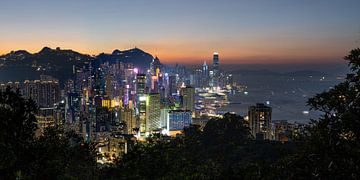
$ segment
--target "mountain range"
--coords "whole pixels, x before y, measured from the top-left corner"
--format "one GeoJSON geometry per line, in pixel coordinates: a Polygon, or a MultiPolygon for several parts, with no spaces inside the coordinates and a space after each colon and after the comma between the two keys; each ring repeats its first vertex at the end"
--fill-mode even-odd
{"type": "Polygon", "coordinates": [[[71,50],[64,50],[59,48],[53,49],[45,47],[36,53],[30,53],[24,50],[12,51],[10,53],[0,56],[0,82],[13,81],[22,81],[26,79],[38,79],[41,74],[53,76],[63,82],[72,77],[73,75],[72,71],[74,65],[77,67],[82,67],[83,65],[91,63],[92,67],[98,67],[101,63],[108,62],[111,64],[116,62],[133,63],[135,67],[142,69],[148,68],[154,57],[148,53],[138,48],[131,49],[122,51],[118,50],[114,50],[111,54],[102,53],[96,56],[92,56],[71,50]]]}

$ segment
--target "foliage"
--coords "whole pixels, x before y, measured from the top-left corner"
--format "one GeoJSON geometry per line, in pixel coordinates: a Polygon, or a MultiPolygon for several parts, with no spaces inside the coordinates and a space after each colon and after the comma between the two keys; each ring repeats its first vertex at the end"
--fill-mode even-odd
{"type": "Polygon", "coordinates": [[[71,178],[82,179],[91,179],[96,177],[97,168],[96,165],[96,153],[95,144],[85,143],[83,139],[72,131],[66,132],[61,129],[51,127],[46,129],[43,135],[38,138],[33,147],[34,157],[30,167],[29,176],[36,179],[67,179],[71,178]]]}
{"type": "Polygon", "coordinates": [[[260,142],[252,141],[249,130],[241,116],[230,114],[225,114],[223,118],[215,118],[210,120],[202,132],[198,125],[192,125],[184,130],[184,135],[171,140],[167,137],[158,136],[148,140],[147,142],[138,142],[130,152],[122,157],[113,169],[106,172],[108,178],[120,178],[125,179],[129,178],[152,179],[225,179],[239,178],[246,176],[251,177],[255,174],[261,178],[266,165],[273,162],[282,155],[280,149],[286,146],[276,142],[260,142]]]}
{"type": "Polygon", "coordinates": [[[69,179],[73,178],[80,179],[95,178],[97,170],[96,165],[96,156],[94,144],[85,143],[81,137],[73,132],[67,132],[60,129],[52,128],[45,129],[44,135],[35,138],[35,131],[37,127],[35,115],[37,108],[33,101],[23,99],[18,91],[15,92],[9,88],[0,93],[0,179],[28,178],[31,179],[69,179]]]}
{"type": "Polygon", "coordinates": [[[323,112],[323,115],[317,120],[312,120],[312,124],[308,130],[309,134],[306,135],[298,152],[284,160],[282,164],[278,164],[279,171],[283,177],[292,178],[302,178],[341,179],[360,179],[360,138],[360,98],[359,94],[360,84],[360,49],[354,49],[344,59],[348,61],[351,72],[347,76],[345,81],[336,86],[331,90],[318,94],[314,97],[309,99],[308,103],[312,109],[323,112]]]}
{"type": "Polygon", "coordinates": [[[21,97],[19,91],[14,92],[8,87],[4,92],[0,92],[0,172],[1,176],[11,176],[14,172],[23,170],[27,168],[26,166],[29,161],[30,154],[30,150],[34,142],[34,134],[36,127],[36,122],[35,113],[37,108],[34,102],[30,100],[26,100],[21,97]]]}

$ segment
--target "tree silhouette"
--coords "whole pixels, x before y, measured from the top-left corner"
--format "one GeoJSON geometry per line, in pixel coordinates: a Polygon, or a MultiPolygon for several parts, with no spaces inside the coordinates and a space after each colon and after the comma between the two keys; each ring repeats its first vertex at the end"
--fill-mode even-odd
{"type": "Polygon", "coordinates": [[[27,166],[31,158],[31,151],[29,151],[34,141],[34,134],[36,127],[36,121],[35,114],[37,110],[35,103],[31,100],[26,100],[22,98],[18,90],[14,92],[14,91],[7,87],[4,92],[0,92],[0,172],[1,176],[6,177],[10,177],[15,175],[15,173],[19,173],[25,169],[27,169],[27,166]]]}
{"type": "Polygon", "coordinates": [[[280,176],[292,178],[310,178],[333,179],[359,179],[360,165],[360,83],[360,49],[358,48],[351,51],[349,55],[345,57],[351,70],[344,81],[328,91],[318,94],[314,97],[309,99],[308,103],[313,110],[323,111],[323,115],[317,120],[312,120],[311,126],[308,128],[308,132],[301,143],[299,150],[296,154],[284,160],[280,165],[280,176]]]}
{"type": "Polygon", "coordinates": [[[65,131],[61,129],[53,128],[46,128],[43,135],[39,137],[35,137],[35,131],[37,127],[35,114],[37,110],[35,103],[31,100],[26,100],[22,98],[20,92],[7,88],[4,92],[0,92],[0,179],[13,179],[17,178],[42,179],[92,179],[97,178],[97,170],[95,145],[90,143],[85,143],[82,137],[71,131],[65,131]]]}

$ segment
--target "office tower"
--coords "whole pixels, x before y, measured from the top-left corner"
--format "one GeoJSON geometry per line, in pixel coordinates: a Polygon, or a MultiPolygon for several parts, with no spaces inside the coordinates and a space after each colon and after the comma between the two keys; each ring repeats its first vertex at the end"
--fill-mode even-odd
{"type": "Polygon", "coordinates": [[[220,84],[220,78],[219,61],[219,54],[216,52],[214,52],[213,57],[213,67],[212,72],[213,70],[213,76],[211,77],[212,83],[212,87],[218,87],[220,84]]]}
{"type": "Polygon", "coordinates": [[[158,93],[149,93],[151,94],[147,94],[146,111],[146,132],[151,132],[155,130],[159,130],[161,128],[160,119],[160,94],[158,93]]]}
{"type": "Polygon", "coordinates": [[[177,85],[176,76],[174,75],[170,75],[168,78],[168,86],[169,94],[170,96],[174,94],[177,94],[177,85]]]}
{"type": "Polygon", "coordinates": [[[137,104],[138,106],[138,111],[139,127],[139,131],[141,136],[145,136],[146,128],[146,119],[147,115],[146,114],[147,96],[143,94],[144,95],[139,96],[139,100],[137,104]]]}
{"type": "Polygon", "coordinates": [[[104,95],[105,91],[104,89],[105,85],[105,75],[103,71],[100,68],[96,70],[94,77],[94,94],[97,95],[101,96],[104,95]]]}
{"type": "Polygon", "coordinates": [[[193,112],[194,112],[195,95],[195,88],[188,86],[184,87],[183,86],[180,90],[180,94],[182,99],[182,109],[185,110],[189,110],[193,112]]]}
{"type": "Polygon", "coordinates": [[[209,70],[209,79],[208,83],[209,87],[216,87],[215,81],[215,77],[214,72],[212,69],[210,72],[209,70]]]}
{"type": "Polygon", "coordinates": [[[216,75],[219,75],[217,74],[219,70],[219,54],[216,52],[214,52],[213,57],[213,69],[216,75]]]}
{"type": "Polygon", "coordinates": [[[257,106],[250,106],[248,110],[249,124],[251,130],[251,134],[257,139],[272,139],[271,119],[272,109],[273,108],[264,105],[264,104],[259,103],[255,105],[257,106]]]}
{"type": "Polygon", "coordinates": [[[108,74],[107,74],[105,78],[105,92],[106,96],[112,98],[113,96],[112,97],[114,89],[112,85],[112,75],[108,74]]]}
{"type": "Polygon", "coordinates": [[[161,128],[166,130],[168,126],[168,114],[170,110],[169,108],[163,108],[161,109],[160,110],[160,126],[161,128]]]}
{"type": "Polygon", "coordinates": [[[151,92],[158,92],[158,87],[159,89],[158,82],[158,76],[151,76],[151,92]]]}
{"type": "Polygon", "coordinates": [[[161,64],[158,58],[159,57],[155,57],[150,64],[150,72],[152,76],[158,76],[161,71],[161,64]]]}
{"type": "Polygon", "coordinates": [[[122,110],[120,114],[120,121],[125,122],[126,126],[125,125],[124,132],[127,134],[133,134],[135,128],[137,128],[137,123],[135,115],[134,110],[128,106],[123,109],[122,110]]]}
{"type": "Polygon", "coordinates": [[[173,131],[177,131],[182,130],[186,127],[189,127],[192,122],[192,115],[191,111],[187,110],[169,110],[168,113],[167,128],[168,132],[173,131]]]}
{"type": "Polygon", "coordinates": [[[146,75],[144,74],[138,74],[136,77],[136,92],[138,95],[145,94],[146,92],[146,75]]]}
{"type": "Polygon", "coordinates": [[[209,74],[209,70],[205,60],[203,66],[202,64],[202,69],[203,77],[206,77],[207,78],[209,74]]]}
{"type": "Polygon", "coordinates": [[[190,84],[195,87],[202,87],[202,70],[200,69],[196,69],[192,75],[193,75],[193,79],[191,79],[192,81],[190,84]]]}
{"type": "Polygon", "coordinates": [[[209,70],[207,65],[205,61],[204,60],[204,64],[202,66],[202,75],[201,79],[202,81],[201,86],[204,87],[208,87],[209,85],[209,70]]]}

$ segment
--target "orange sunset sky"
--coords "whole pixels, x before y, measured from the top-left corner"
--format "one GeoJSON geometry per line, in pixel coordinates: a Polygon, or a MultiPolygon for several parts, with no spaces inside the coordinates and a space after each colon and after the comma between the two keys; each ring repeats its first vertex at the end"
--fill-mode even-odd
{"type": "Polygon", "coordinates": [[[335,1],[307,1],[290,3],[283,0],[274,2],[262,1],[255,2],[245,1],[185,1],[180,2],[159,0],[150,2],[146,0],[131,2],[108,1],[104,3],[97,1],[70,1],[52,2],[39,0],[34,2],[22,1],[0,1],[0,54],[22,49],[31,52],[38,52],[42,47],[47,46],[53,48],[59,47],[93,55],[103,52],[110,53],[115,49],[123,50],[137,47],[153,55],[157,55],[163,63],[182,63],[187,64],[200,63],[206,60],[210,61],[213,51],[219,52],[222,64],[273,64],[312,63],[332,63],[341,62],[342,57],[347,54],[350,49],[359,46],[360,30],[358,6],[359,1],[350,1],[346,3],[335,1]]]}

